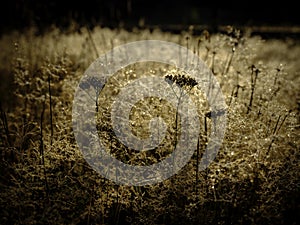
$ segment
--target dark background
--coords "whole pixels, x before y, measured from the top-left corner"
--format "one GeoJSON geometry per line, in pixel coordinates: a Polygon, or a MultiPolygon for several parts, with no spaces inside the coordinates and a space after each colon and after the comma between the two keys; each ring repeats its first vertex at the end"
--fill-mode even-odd
{"type": "Polygon", "coordinates": [[[245,26],[243,25],[294,26],[300,24],[299,9],[296,5],[296,1],[282,1],[276,2],[252,1],[248,2],[244,1],[235,2],[223,1],[220,3],[217,2],[185,0],[151,0],[105,0],[64,1],[52,0],[14,0],[1,2],[0,20],[1,32],[6,32],[15,29],[23,29],[29,26],[33,25],[43,31],[53,24],[63,28],[69,27],[70,21],[76,21],[79,25],[124,26],[130,27],[137,26],[141,18],[143,18],[146,26],[155,25],[161,26],[170,25],[187,25],[191,24],[202,25],[206,25],[213,28],[219,25],[234,25],[245,26]]]}

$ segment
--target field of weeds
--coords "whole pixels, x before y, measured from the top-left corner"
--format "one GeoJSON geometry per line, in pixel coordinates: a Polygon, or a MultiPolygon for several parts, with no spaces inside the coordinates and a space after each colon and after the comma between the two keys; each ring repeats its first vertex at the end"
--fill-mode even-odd
{"type": "MultiPolygon", "coordinates": [[[[273,224],[296,224],[299,208],[300,91],[300,49],[299,40],[289,39],[263,39],[258,36],[251,36],[229,26],[227,33],[211,34],[204,30],[200,35],[194,35],[193,30],[183,31],[180,35],[157,30],[126,30],[95,27],[92,31],[85,28],[62,32],[55,28],[42,35],[37,35],[34,27],[25,32],[13,32],[3,35],[0,40],[0,76],[1,81],[0,106],[0,146],[1,150],[0,165],[0,224],[273,224]],[[77,145],[72,128],[72,106],[75,92],[85,71],[95,59],[117,46],[140,40],[159,40],[171,42],[184,46],[199,56],[211,70],[221,87],[227,106],[227,126],[226,133],[217,156],[207,169],[198,172],[199,161],[207,143],[212,126],[210,109],[202,93],[193,89],[189,92],[199,114],[200,132],[198,147],[191,159],[177,174],[158,184],[142,186],[129,186],[116,184],[98,174],[86,161],[77,145]]],[[[146,73],[176,82],[181,76],[182,86],[189,87],[189,83],[184,80],[190,76],[173,66],[149,62],[130,65],[117,72],[97,97],[97,128],[107,150],[119,160],[134,165],[152,164],[164,159],[173,149],[181,129],[177,124],[176,109],[165,100],[147,98],[139,102],[131,113],[132,133],[144,138],[150,133],[146,127],[152,117],[161,116],[168,127],[162,146],[149,154],[145,152],[136,153],[120,143],[112,131],[109,113],[114,100],[120,89],[146,73]]]]}

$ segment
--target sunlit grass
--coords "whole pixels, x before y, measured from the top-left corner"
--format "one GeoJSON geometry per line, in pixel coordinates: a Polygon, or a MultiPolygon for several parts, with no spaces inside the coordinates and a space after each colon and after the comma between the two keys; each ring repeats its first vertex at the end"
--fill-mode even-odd
{"type": "MultiPolygon", "coordinates": [[[[244,36],[233,29],[229,29],[228,33],[211,35],[206,31],[197,36],[187,32],[177,35],[156,30],[135,30],[131,32],[120,29],[96,28],[92,31],[83,28],[79,33],[62,33],[55,28],[42,36],[36,36],[34,28],[25,33],[14,32],[3,36],[0,41],[1,79],[5,82],[1,84],[1,180],[0,204],[2,224],[29,224],[46,223],[69,224],[176,224],[223,224],[284,224],[293,221],[290,217],[296,206],[299,187],[299,126],[300,48],[297,40],[263,40],[259,37],[244,36]],[[72,131],[72,103],[75,90],[84,71],[97,57],[118,46],[131,41],[155,39],[173,42],[188,48],[198,55],[211,69],[220,84],[228,106],[228,122],[226,134],[217,157],[207,170],[197,173],[197,158],[196,152],[190,161],[177,175],[159,184],[143,187],[118,186],[95,173],[85,161],[76,144],[72,131]]],[[[163,100],[150,98],[140,101],[130,115],[132,132],[143,139],[149,135],[148,123],[159,114],[169,126],[164,142],[155,152],[136,153],[122,145],[113,134],[110,118],[111,105],[122,87],[143,75],[148,74],[164,78],[168,75],[178,76],[182,73],[171,66],[155,63],[138,63],[122,69],[111,78],[97,99],[98,111],[97,115],[99,136],[103,138],[106,149],[123,162],[140,165],[151,164],[162,160],[173,151],[177,131],[181,130],[176,124],[176,109],[163,100]]],[[[201,123],[200,140],[200,158],[208,140],[211,127],[208,106],[202,92],[192,88],[189,93],[196,106],[201,123]]]]}

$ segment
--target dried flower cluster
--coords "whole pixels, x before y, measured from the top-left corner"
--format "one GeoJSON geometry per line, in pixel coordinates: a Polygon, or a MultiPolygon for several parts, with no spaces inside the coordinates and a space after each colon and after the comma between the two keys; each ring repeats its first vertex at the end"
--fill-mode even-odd
{"type": "Polygon", "coordinates": [[[186,86],[192,88],[198,84],[196,80],[190,77],[188,77],[184,75],[180,74],[177,74],[173,75],[169,74],[165,76],[165,80],[170,84],[172,84],[174,83],[182,87],[186,86]]]}

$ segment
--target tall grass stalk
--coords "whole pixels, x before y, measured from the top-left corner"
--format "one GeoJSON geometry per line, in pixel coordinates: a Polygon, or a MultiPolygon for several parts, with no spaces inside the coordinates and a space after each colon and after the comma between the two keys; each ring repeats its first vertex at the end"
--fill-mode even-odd
{"type": "Polygon", "coordinates": [[[198,192],[199,175],[199,167],[200,151],[200,136],[199,136],[197,141],[197,145],[196,160],[196,180],[195,189],[196,195],[197,197],[199,193],[198,192]]]}
{"type": "Polygon", "coordinates": [[[287,114],[284,117],[281,122],[282,123],[278,123],[280,122],[281,115],[279,115],[273,130],[272,137],[271,141],[268,147],[267,152],[266,154],[269,155],[270,151],[271,148],[275,140],[276,133],[277,135],[279,131],[284,123],[286,119],[292,111],[290,109],[287,114]]]}
{"type": "Polygon", "coordinates": [[[51,83],[51,73],[49,73],[48,76],[48,88],[49,98],[49,102],[50,118],[50,144],[52,147],[53,139],[54,132],[53,121],[52,100],[51,83]]]}
{"type": "Polygon", "coordinates": [[[228,59],[226,63],[225,62],[225,66],[222,73],[222,76],[228,73],[230,67],[232,62],[235,51],[236,50],[235,47],[232,47],[231,53],[229,53],[228,59]]]}
{"type": "Polygon", "coordinates": [[[252,65],[251,70],[251,93],[249,103],[248,105],[246,114],[249,114],[250,110],[251,112],[252,107],[254,94],[256,83],[257,78],[260,71],[261,70],[257,69],[254,65],[252,65]]]}
{"type": "Polygon", "coordinates": [[[99,58],[99,56],[100,56],[98,51],[94,40],[92,36],[91,32],[89,28],[87,28],[88,37],[89,37],[91,45],[92,45],[92,49],[93,48],[97,58],[99,58]]]}
{"type": "Polygon", "coordinates": [[[239,90],[240,88],[244,88],[243,87],[239,85],[239,78],[240,72],[238,71],[237,70],[236,83],[232,90],[230,98],[228,105],[229,108],[231,104],[233,99],[236,98],[238,98],[239,90]]]}
{"type": "Polygon", "coordinates": [[[39,146],[40,151],[41,163],[43,170],[44,178],[44,182],[46,197],[49,202],[49,186],[48,181],[47,174],[45,166],[45,162],[44,147],[44,141],[43,128],[44,130],[43,124],[44,116],[46,105],[45,101],[44,100],[42,110],[40,118],[40,148],[39,146]]]}
{"type": "Polygon", "coordinates": [[[6,112],[3,110],[1,100],[0,103],[0,111],[1,119],[0,117],[2,124],[6,137],[6,144],[7,146],[11,146],[10,135],[10,133],[7,120],[6,112]]]}

